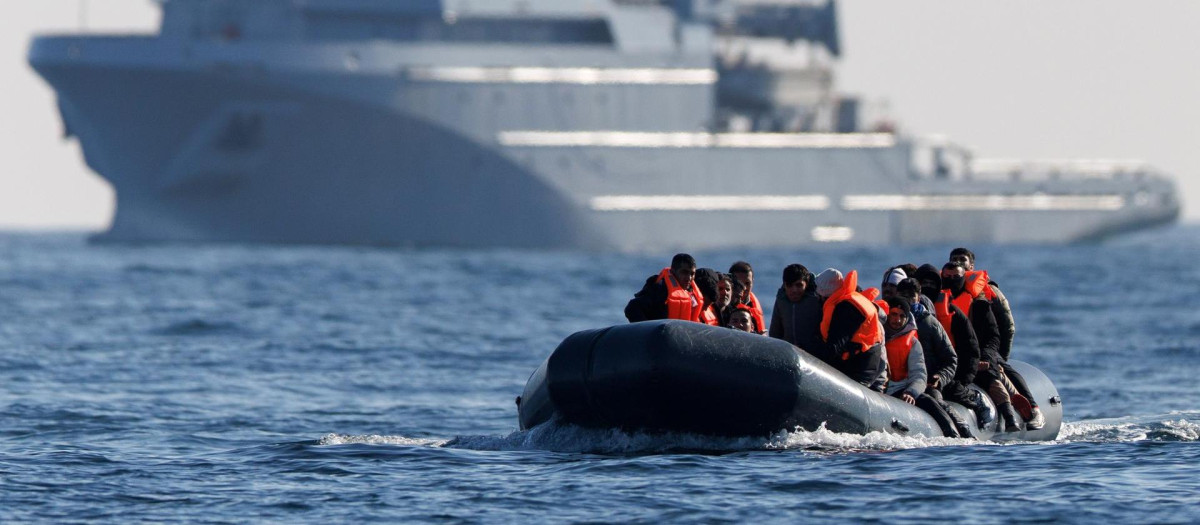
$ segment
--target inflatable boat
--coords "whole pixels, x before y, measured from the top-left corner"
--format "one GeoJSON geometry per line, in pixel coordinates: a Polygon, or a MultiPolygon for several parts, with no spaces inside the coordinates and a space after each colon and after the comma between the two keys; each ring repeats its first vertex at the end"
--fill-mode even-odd
{"type": "MultiPolygon", "coordinates": [[[[915,406],[865,388],[813,356],[782,340],[691,322],[668,320],[643,322],[578,332],[566,338],[532,375],[517,402],[521,429],[527,429],[553,420],[586,427],[648,432],[679,432],[725,436],[766,436],[780,431],[828,429],[837,432],[863,434],[875,431],[926,437],[943,436],[934,418],[915,406]]],[[[1055,387],[1045,374],[1025,362],[1009,361],[1025,378],[1046,419],[1045,426],[1036,430],[1001,431],[999,418],[982,428],[971,410],[955,403],[948,403],[972,428],[975,439],[1037,441],[1055,439],[1062,424],[1062,403],[1055,387]]]]}

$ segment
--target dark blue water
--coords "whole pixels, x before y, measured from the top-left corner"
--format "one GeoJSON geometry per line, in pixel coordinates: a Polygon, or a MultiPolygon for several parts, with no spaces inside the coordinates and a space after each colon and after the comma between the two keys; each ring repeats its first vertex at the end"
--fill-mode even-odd
{"type": "MultiPolygon", "coordinates": [[[[752,439],[636,435],[553,427],[518,433],[514,401],[529,374],[563,338],[574,331],[623,322],[623,304],[672,254],[630,255],[565,252],[448,251],[299,247],[89,245],[82,235],[0,235],[0,521],[131,520],[164,521],[706,521],[900,520],[1190,522],[1200,521],[1200,380],[1200,302],[1200,227],[1188,226],[1076,247],[973,247],[1014,304],[1018,330],[1014,355],[1045,370],[1064,396],[1068,422],[1058,442],[1002,445],[955,440],[797,432],[752,439]]],[[[860,269],[870,284],[895,262],[944,262],[949,246],[921,248],[696,252],[701,265],[722,268],[743,257],[756,265],[759,296],[771,298],[783,265],[860,269]]]]}

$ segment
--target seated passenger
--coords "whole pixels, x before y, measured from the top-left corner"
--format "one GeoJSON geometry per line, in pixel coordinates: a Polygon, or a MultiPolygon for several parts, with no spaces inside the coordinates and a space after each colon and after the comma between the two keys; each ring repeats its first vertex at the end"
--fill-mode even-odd
{"type": "Polygon", "coordinates": [[[895,297],[908,304],[917,329],[918,338],[922,346],[928,375],[926,392],[935,397],[941,399],[941,390],[956,373],[958,364],[958,359],[948,334],[933,314],[931,305],[927,307],[920,299],[920,286],[916,279],[906,278],[898,283],[895,297]]]}
{"type": "Polygon", "coordinates": [[[839,271],[831,268],[820,273],[815,279],[818,296],[823,297],[822,318],[820,329],[823,345],[818,349],[805,349],[852,379],[869,388],[882,392],[886,385],[886,360],[883,356],[883,331],[879,319],[877,306],[857,291],[857,271],[851,271],[844,278],[839,271]]]}
{"type": "Polygon", "coordinates": [[[800,264],[792,264],[784,268],[782,287],[777,291],[768,336],[784,340],[802,349],[819,349],[823,344],[819,334],[823,314],[821,301],[816,292],[812,274],[806,267],[800,264]]]}
{"type": "Polygon", "coordinates": [[[694,282],[704,299],[704,303],[701,312],[699,322],[713,326],[720,326],[720,320],[713,306],[714,302],[718,295],[718,285],[721,274],[710,268],[701,268],[697,270],[694,282]]]}
{"type": "Polygon", "coordinates": [[[731,312],[728,327],[729,328],[750,333],[756,333],[754,330],[752,313],[747,306],[740,306],[734,308],[731,312]]]}
{"type": "Polygon", "coordinates": [[[971,429],[948,407],[938,399],[925,393],[927,372],[924,359],[924,352],[920,343],[915,318],[911,315],[909,303],[897,297],[892,297],[887,300],[889,308],[884,328],[886,353],[889,364],[889,382],[886,393],[918,407],[931,415],[938,424],[944,435],[948,437],[971,437],[971,429]]]}
{"type": "MultiPolygon", "coordinates": [[[[1016,328],[1009,301],[1000,289],[999,285],[985,272],[981,274],[987,277],[987,287],[984,291],[991,305],[1000,333],[998,353],[1002,360],[1000,364],[1006,376],[1014,385],[1024,400],[1028,403],[1028,407],[1018,407],[1029,429],[1040,429],[1045,425],[1045,419],[1039,408],[1036,400],[1024,379],[1008,362],[1011,352],[1016,328]]],[[[975,254],[967,248],[959,247],[951,251],[949,260],[963,265],[968,275],[975,271],[975,254]]]]}
{"type": "Polygon", "coordinates": [[[739,261],[730,266],[729,273],[734,279],[739,282],[745,287],[747,296],[737,304],[745,304],[749,306],[755,322],[755,331],[761,334],[765,332],[766,328],[763,311],[760,302],[753,292],[753,288],[754,276],[752,266],[747,262],[743,261],[739,261]]]}
{"type": "Polygon", "coordinates": [[[885,300],[896,295],[897,285],[903,280],[910,276],[900,266],[889,270],[885,276],[880,288],[881,292],[881,298],[885,300]]]}
{"type": "Polygon", "coordinates": [[[663,319],[678,319],[698,322],[704,303],[703,296],[693,282],[696,272],[696,262],[692,256],[683,253],[673,256],[671,267],[665,268],[656,276],[649,277],[642,288],[626,306],[625,315],[630,322],[663,319]]]}

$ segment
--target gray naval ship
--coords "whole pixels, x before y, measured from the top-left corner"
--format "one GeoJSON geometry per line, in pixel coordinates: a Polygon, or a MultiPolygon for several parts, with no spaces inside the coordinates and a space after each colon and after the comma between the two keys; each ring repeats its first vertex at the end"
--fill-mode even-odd
{"type": "Polygon", "coordinates": [[[1173,221],[1181,208],[1173,182],[1143,164],[1105,161],[983,161],[949,141],[912,138],[885,121],[865,123],[868,104],[835,90],[834,67],[841,55],[834,2],[758,0],[161,0],[162,26],[154,36],[43,36],[32,41],[29,62],[55,88],[67,136],[79,138],[87,164],[116,188],[117,212],[103,239],[527,247],[646,250],[809,245],[816,243],[1066,242],[1090,239],[1173,221]]]}

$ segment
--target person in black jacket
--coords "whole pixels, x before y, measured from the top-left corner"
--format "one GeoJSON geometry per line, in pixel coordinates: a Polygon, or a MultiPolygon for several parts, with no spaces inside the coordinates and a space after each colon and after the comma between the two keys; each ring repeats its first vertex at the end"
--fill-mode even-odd
{"type": "MultiPolygon", "coordinates": [[[[990,301],[982,294],[972,297],[967,315],[979,341],[981,362],[975,378],[975,384],[985,389],[996,404],[999,413],[1004,420],[1006,431],[1019,431],[1022,419],[1012,404],[1010,395],[1016,391],[1004,374],[1002,366],[1003,360],[999,353],[1000,331],[992,310],[990,301]]],[[[948,262],[943,266],[941,275],[943,288],[953,299],[972,292],[965,290],[965,267],[956,262],[948,262]]]]}
{"type": "Polygon", "coordinates": [[[820,327],[823,313],[821,299],[817,296],[811,272],[802,264],[792,264],[783,269],[783,284],[777,292],[768,333],[770,337],[784,340],[806,351],[815,351],[823,345],[820,336],[820,327]]]}
{"type": "MultiPolygon", "coordinates": [[[[668,291],[667,285],[657,274],[647,278],[643,287],[628,303],[624,311],[626,317],[631,323],[640,321],[668,319],[668,309],[667,305],[668,291]]],[[[673,257],[670,268],[670,274],[683,289],[693,289],[697,266],[695,260],[690,254],[680,253],[673,257]]]]}
{"type": "MultiPolygon", "coordinates": [[[[987,284],[989,291],[989,299],[1000,333],[1000,339],[998,351],[1001,360],[1000,364],[1006,377],[1021,395],[1028,400],[1030,406],[1026,426],[1031,429],[1039,429],[1044,426],[1045,420],[1036,400],[1024,379],[1008,362],[1011,354],[1016,329],[1015,322],[1009,301],[996,282],[989,279],[987,284]]],[[[949,260],[963,265],[967,272],[975,270],[975,253],[964,247],[958,247],[950,252],[949,260]]]]}
{"type": "MultiPolygon", "coordinates": [[[[951,318],[950,327],[948,333],[957,357],[957,366],[953,378],[947,379],[941,390],[945,399],[959,403],[975,411],[979,426],[988,426],[997,415],[984,400],[979,392],[970,388],[975,381],[980,362],[980,351],[977,337],[966,314],[947,300],[948,312],[951,318]]],[[[931,309],[943,295],[941,276],[935,266],[925,264],[918,268],[916,274],[921,293],[931,309]]]]}
{"type": "MultiPolygon", "coordinates": [[[[883,355],[882,327],[876,310],[866,315],[853,304],[852,299],[857,296],[872,308],[877,307],[856,291],[857,272],[852,271],[845,277],[837,270],[830,268],[820,273],[814,280],[818,294],[825,302],[837,300],[829,314],[829,326],[827,334],[821,334],[824,342],[819,350],[808,351],[852,379],[873,390],[883,392],[887,384],[887,363],[883,355]],[[859,331],[878,330],[877,340],[871,346],[866,346],[853,338],[859,331]],[[842,293],[848,289],[851,293],[842,293]]],[[[823,317],[822,324],[826,322],[823,317]]]]}

